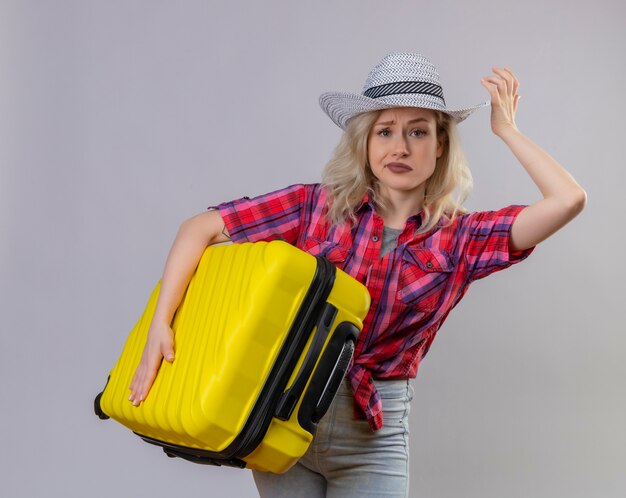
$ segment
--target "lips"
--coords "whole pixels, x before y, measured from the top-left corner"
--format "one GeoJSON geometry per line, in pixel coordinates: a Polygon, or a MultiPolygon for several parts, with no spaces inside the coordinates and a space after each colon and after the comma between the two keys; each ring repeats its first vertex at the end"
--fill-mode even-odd
{"type": "Polygon", "coordinates": [[[412,171],[411,167],[403,163],[395,162],[385,165],[385,168],[389,169],[391,172],[399,174],[404,173],[406,173],[412,171]]]}

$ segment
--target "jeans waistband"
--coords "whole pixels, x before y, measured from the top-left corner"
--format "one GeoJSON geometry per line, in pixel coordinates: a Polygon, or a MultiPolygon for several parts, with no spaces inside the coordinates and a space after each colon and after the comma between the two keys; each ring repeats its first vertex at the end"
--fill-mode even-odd
{"type": "MultiPolygon", "coordinates": [[[[410,386],[410,379],[395,379],[391,380],[383,379],[374,379],[374,384],[381,398],[401,398],[406,397],[408,386],[410,386]]],[[[337,393],[344,396],[348,395],[352,395],[352,389],[348,380],[344,379],[339,388],[337,393]]]]}

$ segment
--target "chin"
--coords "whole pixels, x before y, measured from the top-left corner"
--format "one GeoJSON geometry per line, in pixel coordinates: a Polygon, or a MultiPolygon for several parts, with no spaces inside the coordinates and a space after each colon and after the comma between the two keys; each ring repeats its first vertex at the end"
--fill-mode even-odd
{"type": "Polygon", "coordinates": [[[391,181],[387,181],[381,182],[381,185],[387,188],[400,191],[406,191],[419,190],[422,185],[423,184],[415,181],[409,181],[402,179],[392,179],[391,181]]]}

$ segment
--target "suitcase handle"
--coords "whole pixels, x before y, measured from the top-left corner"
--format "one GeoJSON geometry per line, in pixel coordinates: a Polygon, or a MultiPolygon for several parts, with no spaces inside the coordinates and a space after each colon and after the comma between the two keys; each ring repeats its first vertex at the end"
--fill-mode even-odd
{"type": "Polygon", "coordinates": [[[296,405],[301,396],[314,368],[318,358],[323,348],[330,331],[337,312],[337,308],[329,303],[326,303],[316,325],[316,331],[303,363],[291,387],[282,394],[277,404],[274,416],[281,420],[288,420],[291,416],[296,405]]]}
{"type": "MultiPolygon", "coordinates": [[[[350,363],[355,349],[355,344],[353,340],[347,340],[344,345],[336,362],[331,372],[328,376],[328,381],[312,414],[311,420],[316,424],[323,417],[329,408],[344,377],[350,363]]],[[[326,373],[322,374],[325,378],[326,373]]]]}
{"type": "Polygon", "coordinates": [[[328,345],[319,361],[299,410],[298,419],[300,426],[314,434],[318,422],[325,414],[330,406],[351,362],[359,330],[354,323],[346,322],[341,322],[335,330],[333,340],[328,345]]]}

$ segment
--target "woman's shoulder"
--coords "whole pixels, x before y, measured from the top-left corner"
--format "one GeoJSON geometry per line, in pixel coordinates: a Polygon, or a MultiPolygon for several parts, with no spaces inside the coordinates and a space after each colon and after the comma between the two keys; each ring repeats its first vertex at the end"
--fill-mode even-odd
{"type": "Polygon", "coordinates": [[[326,191],[326,187],[325,187],[320,183],[295,183],[278,189],[275,191],[290,190],[300,190],[304,191],[308,193],[319,195],[321,193],[326,191]]]}
{"type": "Polygon", "coordinates": [[[316,212],[323,209],[326,205],[328,196],[328,189],[320,183],[296,183],[275,191],[273,196],[284,197],[291,199],[296,198],[303,212],[316,212]]]}
{"type": "MultiPolygon", "coordinates": [[[[255,196],[252,200],[270,198],[280,198],[286,196],[293,197],[294,195],[300,198],[304,202],[305,199],[311,199],[326,195],[325,190],[326,190],[320,183],[295,183],[285,186],[266,191],[266,193],[255,196]]],[[[244,197],[244,199],[250,199],[250,197],[244,197]]]]}
{"type": "Polygon", "coordinates": [[[457,226],[478,225],[486,223],[511,223],[519,213],[522,210],[527,206],[524,205],[509,205],[496,210],[485,210],[469,211],[462,213],[455,217],[452,223],[457,226]]]}
{"type": "Polygon", "coordinates": [[[325,203],[328,196],[328,188],[320,183],[303,183],[298,185],[305,191],[305,196],[316,203],[325,203]]]}

